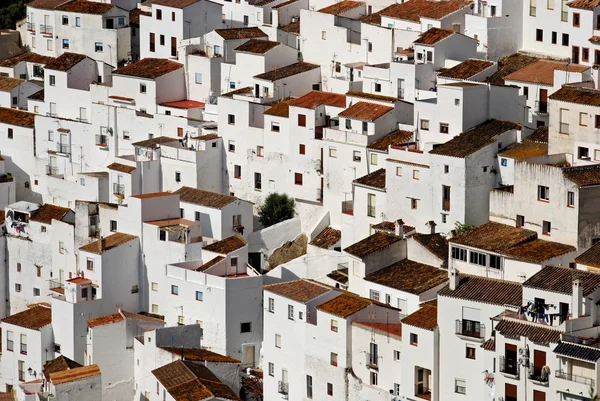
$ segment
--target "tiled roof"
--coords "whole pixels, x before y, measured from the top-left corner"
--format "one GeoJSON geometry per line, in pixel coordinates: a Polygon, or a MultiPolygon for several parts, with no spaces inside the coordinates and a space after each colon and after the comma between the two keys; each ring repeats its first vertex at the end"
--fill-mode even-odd
{"type": "Polygon", "coordinates": [[[360,258],[362,258],[384,249],[393,244],[401,240],[401,237],[395,235],[382,232],[376,232],[368,237],[356,243],[355,243],[344,249],[345,252],[360,258]]]}
{"type": "Polygon", "coordinates": [[[371,300],[360,297],[354,294],[345,292],[336,297],[321,304],[316,307],[317,310],[321,311],[343,318],[345,318],[367,307],[373,303],[371,300]]]}
{"type": "Polygon", "coordinates": [[[84,379],[91,377],[96,376],[101,374],[100,369],[97,364],[93,364],[93,365],[77,367],[63,371],[52,373],[49,375],[51,381],[55,386],[58,385],[84,379]]]}
{"type": "Polygon", "coordinates": [[[47,362],[43,367],[43,373],[46,379],[49,380],[49,374],[84,366],[62,355],[61,355],[53,360],[47,362]]]}
{"type": "Polygon", "coordinates": [[[370,143],[367,148],[375,150],[384,151],[388,151],[389,146],[400,146],[409,142],[412,140],[414,133],[410,131],[397,130],[377,140],[370,143]]]}
{"type": "Polygon", "coordinates": [[[201,108],[205,106],[205,104],[206,103],[188,99],[182,99],[184,100],[172,101],[168,102],[160,103],[161,106],[173,108],[184,109],[192,109],[201,108]]]}
{"type": "MultiPolygon", "coordinates": [[[[46,64],[51,62],[56,59],[53,57],[43,56],[33,52],[26,52],[1,61],[0,62],[0,67],[12,67],[16,66],[19,62],[27,62],[39,64],[46,64]]],[[[31,6],[32,2],[27,5],[31,6]]]]}
{"type": "Polygon", "coordinates": [[[402,325],[407,325],[416,327],[431,331],[433,331],[437,326],[437,305],[428,304],[423,306],[418,310],[402,319],[402,325]]]}
{"type": "MultiPolygon", "coordinates": [[[[133,313],[122,310],[120,312],[126,319],[130,319],[135,320],[164,325],[165,323],[163,319],[161,319],[157,318],[145,313],[133,313]]],[[[153,316],[157,316],[159,315],[155,315],[153,316]]]]}
{"type": "Polygon", "coordinates": [[[484,350],[491,351],[495,351],[495,339],[494,337],[490,337],[489,339],[484,342],[481,346],[484,350]]]}
{"type": "Polygon", "coordinates": [[[27,7],[31,7],[34,8],[51,10],[68,0],[35,0],[27,4],[27,7]]]}
{"type": "Polygon", "coordinates": [[[448,285],[438,292],[438,296],[443,296],[490,304],[501,305],[522,306],[522,289],[519,283],[468,275],[460,274],[460,280],[459,285],[455,290],[451,290],[448,285]]]}
{"type": "Polygon", "coordinates": [[[12,392],[0,392],[0,401],[17,401],[17,399],[15,393],[11,391],[12,392]]]}
{"type": "Polygon", "coordinates": [[[504,57],[498,61],[498,70],[485,80],[488,82],[494,84],[504,85],[505,84],[504,80],[506,76],[522,68],[531,63],[536,62],[538,58],[520,53],[516,53],[509,56],[504,57]]]}
{"type": "Polygon", "coordinates": [[[188,348],[166,347],[159,347],[159,348],[176,355],[179,356],[183,355],[184,360],[193,361],[220,362],[218,363],[240,363],[240,361],[236,359],[216,353],[206,349],[196,348],[188,348]]]}
{"type": "Polygon", "coordinates": [[[498,154],[502,157],[506,157],[515,159],[520,160],[542,156],[547,155],[548,153],[548,144],[539,142],[529,141],[526,140],[519,143],[515,143],[511,145],[498,154]]]}
{"type": "Polygon", "coordinates": [[[29,100],[40,101],[44,101],[45,96],[45,92],[44,89],[42,89],[29,96],[28,97],[29,100]]]}
{"type": "Polygon", "coordinates": [[[114,314],[108,315],[90,319],[87,322],[88,327],[91,328],[107,325],[124,321],[125,319],[119,312],[114,314]]]}
{"type": "Polygon", "coordinates": [[[255,76],[254,78],[273,82],[282,79],[310,71],[319,68],[320,65],[303,62],[299,62],[290,65],[272,70],[255,76]]]}
{"type": "Polygon", "coordinates": [[[451,68],[446,69],[438,76],[442,77],[456,79],[469,79],[475,75],[480,73],[493,66],[494,62],[486,60],[474,59],[468,59],[464,61],[451,68]]]}
{"type": "Polygon", "coordinates": [[[311,109],[315,109],[317,107],[321,105],[336,106],[334,107],[346,108],[346,95],[336,93],[319,91],[312,91],[298,98],[291,100],[290,105],[296,107],[311,109]]]}
{"type": "Polygon", "coordinates": [[[600,242],[597,243],[574,259],[576,263],[584,265],[593,267],[600,268],[600,242]]]}
{"type": "Polygon", "coordinates": [[[8,77],[0,76],[0,91],[6,92],[10,92],[11,91],[26,81],[21,79],[16,78],[12,78],[8,77]]]}
{"type": "Polygon", "coordinates": [[[34,128],[35,124],[35,114],[15,109],[10,108],[0,107],[0,123],[28,128],[34,128]]]}
{"type": "Polygon", "coordinates": [[[276,0],[261,0],[255,3],[254,2],[254,6],[259,7],[263,7],[274,2],[276,0]]]}
{"type": "Polygon", "coordinates": [[[298,35],[300,34],[300,21],[299,19],[297,20],[279,28],[282,31],[298,35]]]}
{"type": "Polygon", "coordinates": [[[508,249],[515,246],[538,238],[536,232],[491,221],[454,237],[448,241],[452,244],[459,244],[498,253],[502,253],[508,249]]]}
{"type": "Polygon", "coordinates": [[[591,68],[588,66],[573,64],[566,64],[566,62],[546,60],[539,60],[525,66],[522,68],[504,77],[504,80],[516,81],[548,85],[554,85],[554,71],[583,72],[591,68]]]}
{"type": "Polygon", "coordinates": [[[34,330],[38,330],[52,323],[52,313],[50,308],[43,306],[36,305],[19,313],[14,314],[2,319],[2,322],[34,330]]]}
{"type": "Polygon", "coordinates": [[[574,8],[590,10],[594,9],[600,5],[600,0],[575,0],[568,3],[567,4],[569,7],[574,8]]]}
{"type": "Polygon", "coordinates": [[[60,220],[68,213],[71,209],[50,204],[45,204],[37,210],[34,215],[30,220],[45,224],[51,224],[53,219],[60,220]]]}
{"type": "Polygon", "coordinates": [[[112,71],[113,75],[121,75],[149,79],[155,79],[169,73],[177,70],[183,68],[183,64],[171,60],[155,58],[145,58],[138,61],[112,71]]]}
{"type": "Polygon", "coordinates": [[[280,44],[280,42],[266,40],[260,39],[251,39],[246,42],[235,49],[236,51],[243,52],[258,54],[264,54],[271,50],[280,44]]]}
{"type": "Polygon", "coordinates": [[[56,10],[68,12],[74,12],[84,14],[89,14],[102,15],[111,10],[114,6],[114,4],[106,3],[102,3],[94,1],[82,0],[76,0],[74,1],[67,2],[57,7],[56,6],[56,10]]]}
{"type": "Polygon", "coordinates": [[[600,165],[590,165],[588,166],[583,166],[563,168],[563,173],[564,177],[581,187],[596,185],[600,185],[600,165]]]}
{"type": "Polygon", "coordinates": [[[74,53],[67,53],[62,54],[58,57],[45,65],[45,69],[51,70],[64,71],[68,71],[87,58],[87,56],[82,54],[74,53]]]}
{"type": "Polygon", "coordinates": [[[152,14],[151,12],[143,11],[143,10],[139,8],[134,8],[136,9],[131,10],[129,16],[129,24],[130,26],[139,27],[140,21],[140,16],[142,15],[147,16],[151,16],[152,14]]]}
{"type": "Polygon", "coordinates": [[[523,336],[527,338],[530,341],[537,344],[547,345],[551,343],[557,343],[560,341],[561,331],[547,326],[543,326],[538,324],[524,323],[517,321],[506,319],[502,319],[495,327],[495,331],[506,337],[514,339],[519,339],[523,336]]]}
{"type": "Polygon", "coordinates": [[[327,14],[336,15],[341,15],[355,8],[366,5],[364,2],[349,0],[343,0],[318,10],[318,12],[327,14]]]}
{"type": "Polygon", "coordinates": [[[382,168],[364,176],[358,178],[353,181],[353,183],[380,189],[385,189],[386,179],[386,169],[382,168]]]}
{"type": "Polygon", "coordinates": [[[118,163],[113,163],[109,165],[108,164],[107,169],[125,173],[130,173],[136,170],[136,167],[122,164],[118,163]]]}
{"type": "Polygon", "coordinates": [[[184,186],[173,193],[180,195],[180,201],[213,208],[221,209],[239,199],[233,196],[203,190],[184,186]]]}
{"type": "Polygon", "coordinates": [[[412,43],[431,46],[448,37],[453,35],[455,32],[449,29],[432,28],[423,33],[412,43]]]}
{"type": "Polygon", "coordinates": [[[414,234],[411,238],[413,239],[424,247],[437,257],[444,261],[448,260],[448,240],[439,233],[433,234],[414,234]]]}
{"type": "Polygon", "coordinates": [[[560,89],[549,96],[549,99],[553,100],[586,105],[600,107],[600,90],[568,85],[563,85],[560,89]]]}
{"type": "Polygon", "coordinates": [[[203,272],[207,270],[211,267],[215,265],[225,259],[225,257],[223,256],[216,256],[200,266],[195,271],[199,272],[203,272]]]}
{"type": "Polygon", "coordinates": [[[507,249],[502,254],[525,261],[540,263],[556,257],[564,255],[568,253],[577,251],[575,247],[561,243],[538,239],[526,242],[507,249]]]}
{"type": "Polygon", "coordinates": [[[312,280],[304,279],[300,279],[298,280],[262,286],[264,290],[301,303],[306,303],[330,291],[330,287],[312,280]]]}
{"type": "Polygon", "coordinates": [[[327,227],[317,235],[309,244],[315,246],[325,249],[329,249],[340,242],[341,238],[341,231],[330,227],[327,227]]]}
{"type": "Polygon", "coordinates": [[[245,87],[243,88],[238,89],[219,95],[222,97],[226,97],[231,98],[235,95],[241,95],[251,93],[249,94],[253,93],[253,88],[251,87],[245,87]]]}
{"type": "Polygon", "coordinates": [[[138,237],[133,235],[122,233],[116,232],[100,240],[95,241],[89,244],[83,246],[79,248],[80,251],[91,252],[89,253],[101,254],[107,251],[132,241],[138,237]]]}
{"type": "Polygon", "coordinates": [[[272,9],[278,9],[287,6],[296,2],[300,0],[289,0],[287,1],[286,1],[277,5],[273,6],[272,9]]]}
{"type": "Polygon", "coordinates": [[[543,143],[548,143],[548,139],[549,127],[547,126],[541,126],[536,128],[534,132],[525,139],[525,141],[543,143]]]}
{"type": "Polygon", "coordinates": [[[600,36],[592,36],[588,39],[589,41],[590,42],[596,44],[600,43],[600,36]]]}
{"type": "Polygon", "coordinates": [[[338,270],[335,270],[327,274],[327,277],[334,281],[335,281],[342,284],[347,284],[348,282],[348,269],[342,269],[338,270]]]}
{"type": "Polygon", "coordinates": [[[600,350],[595,348],[585,346],[567,342],[561,342],[554,348],[553,353],[559,355],[591,362],[596,362],[600,357],[600,350]]]}
{"type": "Polygon", "coordinates": [[[383,334],[387,334],[391,335],[395,337],[401,338],[402,334],[402,327],[401,323],[379,323],[368,321],[353,321],[352,324],[358,326],[383,334]]]}
{"type": "MultiPolygon", "coordinates": [[[[377,230],[384,231],[394,234],[395,232],[395,227],[396,223],[391,221],[383,221],[379,223],[372,226],[373,230],[377,230]]],[[[404,224],[403,227],[403,234],[407,234],[415,230],[415,227],[404,224]]]]}
{"type": "Polygon", "coordinates": [[[180,139],[171,137],[164,136],[156,137],[136,142],[131,145],[146,148],[155,149],[159,148],[161,144],[174,142],[178,142],[180,139]]]}
{"type": "Polygon", "coordinates": [[[438,20],[463,8],[470,6],[472,0],[449,0],[445,1],[425,0],[412,0],[402,3],[394,4],[384,9],[380,12],[382,16],[385,16],[398,19],[419,22],[421,17],[438,20]]]}
{"type": "Polygon", "coordinates": [[[395,109],[393,107],[385,106],[378,104],[360,101],[351,106],[339,113],[339,117],[342,117],[364,121],[368,121],[369,122],[374,121],[386,114],[390,112],[395,109]]]}
{"type": "Polygon", "coordinates": [[[381,11],[383,11],[384,10],[380,10],[380,11],[366,15],[360,18],[360,21],[363,23],[376,25],[380,26],[381,24],[381,11]]]}
{"type": "Polygon", "coordinates": [[[589,295],[600,288],[600,274],[566,267],[552,266],[546,266],[523,283],[524,287],[538,288],[543,290],[565,294],[572,294],[573,280],[580,280],[584,296],[589,295]]]}
{"type": "Polygon", "coordinates": [[[153,4],[170,7],[175,8],[183,8],[187,7],[196,3],[201,0],[152,0],[152,4],[153,4]]]}
{"type": "Polygon", "coordinates": [[[222,254],[227,254],[239,249],[247,245],[247,243],[242,237],[235,235],[229,237],[206,246],[202,249],[209,251],[222,254]]]}
{"type": "Polygon", "coordinates": [[[448,272],[439,268],[413,261],[408,259],[404,259],[368,275],[364,279],[364,280],[378,284],[401,291],[416,294],[420,294],[443,284],[448,281],[448,272]]]}
{"type": "Polygon", "coordinates": [[[235,28],[219,29],[215,29],[215,33],[216,33],[224,39],[227,40],[245,39],[260,38],[268,37],[268,35],[257,27],[248,27],[246,28],[235,28]]]}
{"type": "Polygon", "coordinates": [[[212,140],[220,138],[218,134],[206,134],[195,137],[192,138],[204,141],[212,140]]]}
{"type": "Polygon", "coordinates": [[[494,143],[497,136],[510,130],[521,130],[521,125],[517,123],[503,120],[491,119],[464,132],[450,140],[436,147],[429,152],[433,154],[461,158],[465,158],[490,144],[494,143]]]}
{"type": "Polygon", "coordinates": [[[135,195],[130,196],[133,198],[140,199],[147,199],[163,197],[170,196],[174,196],[173,192],[165,191],[163,192],[158,192],[135,195]]]}
{"type": "Polygon", "coordinates": [[[276,103],[265,111],[264,113],[265,115],[269,115],[288,118],[289,116],[289,108],[290,104],[292,101],[292,99],[285,99],[276,103]]]}

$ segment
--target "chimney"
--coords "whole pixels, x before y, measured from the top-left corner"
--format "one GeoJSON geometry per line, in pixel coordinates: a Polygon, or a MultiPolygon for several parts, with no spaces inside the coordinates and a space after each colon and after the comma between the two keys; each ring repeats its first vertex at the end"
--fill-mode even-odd
{"type": "Polygon", "coordinates": [[[394,234],[397,236],[403,237],[404,239],[404,223],[402,219],[398,219],[394,224],[394,234]]]}
{"type": "Polygon", "coordinates": [[[459,271],[455,268],[453,268],[449,270],[449,289],[453,291],[457,289],[459,285],[460,280],[459,271]]]}
{"type": "Polygon", "coordinates": [[[432,220],[427,223],[429,225],[430,229],[430,234],[435,234],[436,232],[435,227],[436,229],[436,223],[432,220]]]}
{"type": "Polygon", "coordinates": [[[571,318],[573,319],[581,317],[583,314],[583,290],[580,279],[573,280],[572,295],[572,309],[571,318]]]}

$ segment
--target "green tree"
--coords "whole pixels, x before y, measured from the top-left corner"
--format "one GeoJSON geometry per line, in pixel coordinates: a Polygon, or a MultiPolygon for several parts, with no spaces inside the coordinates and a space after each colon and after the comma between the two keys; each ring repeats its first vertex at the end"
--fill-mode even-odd
{"type": "Polygon", "coordinates": [[[268,227],[283,221],[293,218],[295,215],[295,203],[294,199],[285,194],[273,193],[266,197],[264,203],[259,208],[258,214],[260,223],[265,227],[268,227]]]}
{"type": "Polygon", "coordinates": [[[475,226],[466,224],[465,223],[461,223],[457,221],[456,223],[455,221],[455,234],[458,235],[466,232],[474,228],[475,228],[475,226]]]}
{"type": "Polygon", "coordinates": [[[26,14],[25,0],[2,0],[0,3],[0,29],[16,29],[16,22],[24,18],[26,14]]]}

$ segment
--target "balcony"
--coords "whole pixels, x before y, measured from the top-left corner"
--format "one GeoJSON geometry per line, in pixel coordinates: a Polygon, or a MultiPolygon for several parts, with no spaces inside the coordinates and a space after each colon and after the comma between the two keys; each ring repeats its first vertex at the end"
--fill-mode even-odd
{"type": "Polygon", "coordinates": [[[119,195],[123,196],[124,194],[125,187],[124,184],[114,183],[113,184],[113,194],[115,195],[119,195]]]}
{"type": "Polygon", "coordinates": [[[558,378],[577,383],[585,385],[587,387],[594,387],[596,381],[592,378],[585,377],[571,374],[561,370],[557,370],[556,372],[555,370],[555,377],[558,378]]]}
{"type": "Polygon", "coordinates": [[[53,35],[53,26],[51,25],[40,25],[40,33],[44,35],[53,35]]]}
{"type": "Polygon", "coordinates": [[[378,355],[376,354],[366,353],[366,366],[371,369],[378,369],[378,355]]]}
{"type": "Polygon", "coordinates": [[[419,398],[427,400],[431,400],[431,389],[430,389],[423,384],[418,384],[416,385],[415,386],[415,396],[419,398]]]}
{"type": "Polygon", "coordinates": [[[46,175],[51,175],[49,176],[57,175],[58,173],[58,166],[46,165],[46,175]]]}
{"type": "Polygon", "coordinates": [[[535,101],[535,112],[539,114],[548,114],[548,102],[535,101]]]}
{"type": "Polygon", "coordinates": [[[353,201],[351,200],[349,201],[343,201],[342,204],[342,213],[345,214],[353,216],[353,201]]]}
{"type": "Polygon", "coordinates": [[[11,173],[6,173],[4,174],[0,174],[0,183],[4,183],[13,182],[14,180],[14,179],[11,173]]]}
{"type": "Polygon", "coordinates": [[[484,340],[485,336],[485,326],[477,322],[466,320],[456,320],[455,331],[456,335],[464,337],[471,339],[479,340],[480,342],[484,340]]]}
{"type": "Polygon", "coordinates": [[[289,383],[281,381],[278,381],[278,393],[284,395],[288,395],[289,393],[289,383]]]}
{"type": "Polygon", "coordinates": [[[51,292],[64,295],[64,284],[59,282],[60,281],[52,280],[48,280],[48,290],[51,292]]]}
{"type": "Polygon", "coordinates": [[[66,154],[70,154],[70,145],[65,143],[57,143],[57,152],[60,153],[66,154]]]}
{"type": "Polygon", "coordinates": [[[315,169],[318,173],[322,173],[323,171],[323,165],[322,160],[316,160],[314,163],[315,169]]]}
{"type": "Polygon", "coordinates": [[[35,23],[27,22],[26,27],[27,27],[27,31],[34,32],[34,33],[36,32],[35,23]]]}
{"type": "Polygon", "coordinates": [[[549,379],[549,374],[552,372],[546,367],[536,367],[532,364],[530,364],[529,372],[528,376],[529,380],[537,384],[547,386],[549,379]]]}
{"type": "Polygon", "coordinates": [[[376,207],[371,205],[367,205],[367,215],[370,217],[376,217],[376,207]]]}
{"type": "Polygon", "coordinates": [[[499,371],[506,376],[513,378],[518,378],[520,370],[517,359],[507,358],[504,356],[499,357],[499,371]]]}

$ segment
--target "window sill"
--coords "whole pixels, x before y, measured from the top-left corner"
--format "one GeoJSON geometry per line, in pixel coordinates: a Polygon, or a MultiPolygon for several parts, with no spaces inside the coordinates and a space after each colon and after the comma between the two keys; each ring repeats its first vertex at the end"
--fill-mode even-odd
{"type": "Polygon", "coordinates": [[[573,205],[567,205],[568,208],[574,209],[576,207],[573,205]]]}
{"type": "Polygon", "coordinates": [[[549,200],[543,199],[538,198],[538,201],[544,203],[549,203],[549,200]]]}
{"type": "Polygon", "coordinates": [[[543,233],[542,235],[550,237],[552,235],[549,233],[543,233]]]}
{"type": "Polygon", "coordinates": [[[418,344],[414,343],[410,343],[411,346],[418,347],[418,344]]]}

